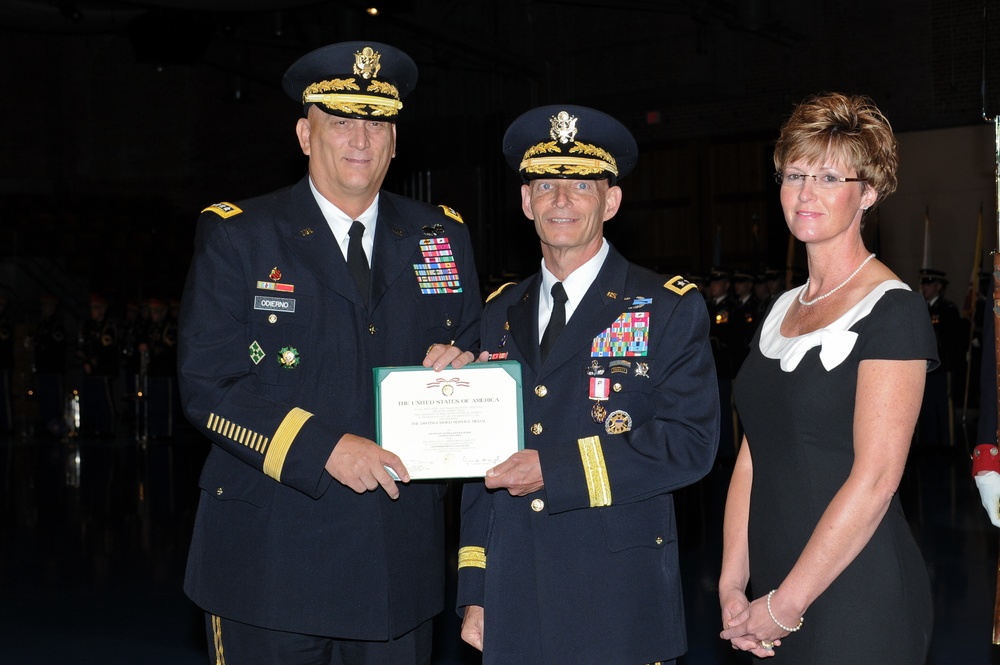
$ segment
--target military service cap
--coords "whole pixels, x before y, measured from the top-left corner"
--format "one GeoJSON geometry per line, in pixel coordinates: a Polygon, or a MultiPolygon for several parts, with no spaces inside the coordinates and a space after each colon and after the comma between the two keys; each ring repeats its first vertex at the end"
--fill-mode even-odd
{"type": "Polygon", "coordinates": [[[301,101],[306,112],[312,103],[329,114],[351,118],[395,121],[402,106],[401,99],[414,88],[417,78],[417,69],[413,60],[403,52],[391,46],[375,42],[355,41],[338,43],[319,48],[299,58],[284,74],[282,85],[285,92],[293,99],[301,101]]]}
{"type": "Polygon", "coordinates": [[[586,107],[570,105],[552,105],[535,108],[521,115],[508,128],[503,139],[503,152],[509,164],[525,181],[539,178],[608,179],[613,184],[631,171],[638,159],[638,149],[634,137],[624,125],[605,113],[586,107]]]}
{"type": "Polygon", "coordinates": [[[934,269],[920,269],[920,278],[921,284],[931,284],[937,282],[946,286],[949,282],[946,278],[946,272],[934,269]]]}

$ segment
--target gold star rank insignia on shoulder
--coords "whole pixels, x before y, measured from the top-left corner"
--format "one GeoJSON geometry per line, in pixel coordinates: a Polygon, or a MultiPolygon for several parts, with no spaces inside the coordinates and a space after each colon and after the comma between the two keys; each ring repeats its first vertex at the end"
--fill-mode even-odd
{"type": "Polygon", "coordinates": [[[444,214],[449,217],[460,223],[465,223],[461,215],[451,207],[444,205],[440,205],[437,207],[441,208],[444,214]]]}
{"type": "Polygon", "coordinates": [[[683,295],[692,290],[697,288],[696,284],[685,279],[679,275],[670,279],[663,285],[665,289],[673,291],[679,295],[683,295]]]}
{"type": "Polygon", "coordinates": [[[201,211],[203,213],[208,212],[212,212],[223,218],[229,218],[240,214],[243,212],[241,208],[231,203],[225,202],[221,202],[210,205],[201,211]]]}

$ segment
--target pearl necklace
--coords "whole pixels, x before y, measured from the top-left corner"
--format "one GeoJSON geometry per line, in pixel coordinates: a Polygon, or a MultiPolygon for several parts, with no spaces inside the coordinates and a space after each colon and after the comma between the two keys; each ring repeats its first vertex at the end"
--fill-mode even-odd
{"type": "Polygon", "coordinates": [[[808,289],[810,280],[808,277],[804,286],[798,295],[798,303],[804,306],[811,306],[832,295],[842,288],[855,277],[876,254],[872,252],[867,258],[863,260],[859,266],[841,283],[828,292],[808,301],[803,299],[803,295],[808,289]]]}

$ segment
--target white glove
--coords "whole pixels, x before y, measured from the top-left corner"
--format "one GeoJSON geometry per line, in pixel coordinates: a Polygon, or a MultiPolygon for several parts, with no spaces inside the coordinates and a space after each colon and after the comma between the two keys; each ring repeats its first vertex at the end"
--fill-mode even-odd
{"type": "Polygon", "coordinates": [[[976,484],[980,491],[982,503],[987,512],[992,523],[996,526],[1000,527],[1000,474],[994,471],[987,471],[987,472],[979,474],[974,477],[976,484]]]}

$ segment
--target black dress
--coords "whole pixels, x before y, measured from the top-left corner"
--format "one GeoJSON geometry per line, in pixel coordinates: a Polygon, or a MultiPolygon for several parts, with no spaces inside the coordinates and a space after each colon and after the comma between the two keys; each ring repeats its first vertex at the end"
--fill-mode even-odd
{"type": "MultiPolygon", "coordinates": [[[[751,352],[736,378],[735,397],[754,464],[748,530],[751,597],[758,597],[779,586],[796,562],[824,511],[849,475],[854,460],[853,431],[858,368],[862,359],[928,359],[933,367],[937,362],[935,340],[924,299],[894,279],[881,284],[849,312],[826,328],[793,338],[782,337],[779,332],[786,311],[801,289],[794,289],[780,296],[752,342],[751,352]]],[[[925,659],[932,629],[932,603],[926,567],[903,514],[898,496],[894,496],[884,518],[863,550],[808,609],[803,629],[784,638],[776,653],[774,664],[835,664],[920,665],[925,659]]],[[[783,617],[788,626],[798,617],[783,617]]]]}

